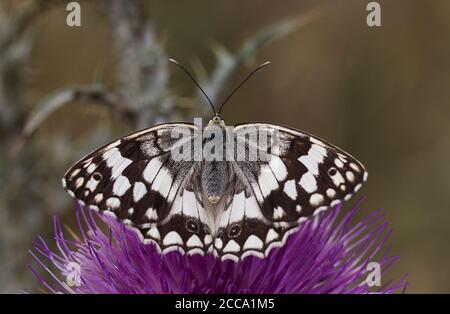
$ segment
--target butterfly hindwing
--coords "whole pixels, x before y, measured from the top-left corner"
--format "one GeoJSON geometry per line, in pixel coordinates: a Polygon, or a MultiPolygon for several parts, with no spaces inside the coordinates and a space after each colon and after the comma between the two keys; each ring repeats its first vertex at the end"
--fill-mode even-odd
{"type": "Polygon", "coordinates": [[[243,189],[237,189],[229,195],[228,199],[225,203],[223,212],[219,220],[214,241],[214,254],[222,259],[229,259],[237,261],[251,255],[262,258],[268,255],[272,247],[282,246],[288,235],[294,231],[298,224],[277,225],[265,218],[257,201],[249,185],[243,189]]]}
{"type": "Polygon", "coordinates": [[[162,253],[167,253],[175,250],[187,254],[203,254],[209,250],[212,241],[212,237],[210,227],[210,218],[202,201],[196,196],[197,194],[187,185],[180,188],[172,205],[170,215],[163,221],[157,224],[152,224],[149,229],[143,231],[144,243],[156,243],[162,253]]]}

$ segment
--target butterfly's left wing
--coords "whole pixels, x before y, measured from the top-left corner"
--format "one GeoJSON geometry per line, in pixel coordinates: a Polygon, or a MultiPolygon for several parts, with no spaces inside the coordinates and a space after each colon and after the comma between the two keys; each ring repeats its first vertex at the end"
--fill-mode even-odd
{"type": "Polygon", "coordinates": [[[186,252],[206,252],[211,241],[211,237],[208,218],[195,184],[195,163],[191,157],[181,161],[174,159],[172,153],[176,147],[180,147],[185,143],[189,143],[188,147],[193,148],[194,137],[198,131],[194,125],[182,123],[170,123],[143,130],[117,140],[97,150],[80,160],[67,172],[62,180],[63,185],[70,195],[86,206],[115,217],[137,232],[140,237],[145,243],[152,242],[163,252],[178,250],[186,252]]]}
{"type": "MultiPolygon", "coordinates": [[[[295,231],[300,223],[309,217],[350,198],[362,185],[367,178],[367,173],[362,164],[349,154],[334,146],[309,134],[294,129],[268,124],[243,124],[235,127],[235,135],[257,134],[256,138],[241,136],[246,140],[236,145],[246,145],[246,152],[253,147],[260,151],[268,146],[269,150],[265,161],[250,161],[246,160],[233,162],[236,176],[232,185],[246,187],[236,189],[228,196],[228,200],[214,245],[215,252],[224,258],[239,259],[249,255],[266,256],[272,247],[282,245],[289,234],[295,231]],[[264,140],[271,137],[277,139],[272,145],[261,145],[260,134],[270,134],[264,140]]],[[[267,152],[261,151],[261,155],[267,152]]]]}

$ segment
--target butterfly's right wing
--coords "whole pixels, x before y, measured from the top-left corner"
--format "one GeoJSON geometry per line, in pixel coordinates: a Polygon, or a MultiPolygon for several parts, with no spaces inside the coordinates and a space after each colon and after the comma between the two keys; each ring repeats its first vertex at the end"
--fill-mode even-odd
{"type": "Polygon", "coordinates": [[[367,173],[361,163],[344,151],[309,134],[296,130],[274,125],[252,123],[235,127],[237,153],[242,147],[241,155],[236,154],[236,161],[232,162],[234,178],[229,183],[235,188],[229,191],[223,213],[217,228],[218,231],[214,241],[214,252],[223,258],[238,260],[248,255],[267,256],[272,247],[283,245],[288,236],[298,228],[299,224],[309,217],[350,198],[361,186],[367,178],[367,173]],[[264,156],[268,160],[258,160],[252,157],[251,151],[259,156],[264,156]],[[271,145],[262,145],[271,137],[277,140],[271,145]],[[266,152],[263,148],[270,148],[266,152]]]}
{"type": "Polygon", "coordinates": [[[111,143],[95,151],[79,161],[68,171],[62,180],[63,185],[70,195],[86,206],[113,216],[135,230],[144,242],[155,242],[164,253],[173,250],[194,251],[207,250],[204,240],[208,241],[209,228],[202,202],[196,196],[196,191],[190,182],[195,171],[196,164],[192,158],[174,159],[173,151],[181,146],[193,148],[193,142],[198,130],[193,124],[173,123],[161,125],[135,133],[111,143]],[[192,237],[197,232],[200,242],[192,237]]]}

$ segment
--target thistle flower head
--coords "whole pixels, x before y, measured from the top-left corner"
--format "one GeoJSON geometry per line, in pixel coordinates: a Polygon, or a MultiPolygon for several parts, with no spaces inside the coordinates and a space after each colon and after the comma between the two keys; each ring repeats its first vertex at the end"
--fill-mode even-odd
{"type": "Polygon", "coordinates": [[[144,245],[133,231],[129,230],[122,224],[110,217],[100,215],[101,223],[97,222],[96,213],[82,208],[76,210],[80,236],[72,235],[73,239],[68,239],[63,233],[59,217],[54,218],[55,237],[57,252],[52,251],[44,240],[40,238],[31,253],[41,267],[51,275],[51,280],[45,280],[35,268],[30,268],[47,291],[54,293],[320,293],[387,293],[400,292],[407,287],[406,276],[396,282],[384,279],[385,272],[397,259],[385,244],[392,230],[388,226],[382,211],[378,210],[357,223],[353,223],[354,217],[359,207],[359,203],[344,214],[340,205],[303,223],[298,231],[289,237],[284,246],[272,250],[266,259],[250,256],[239,262],[218,260],[212,255],[200,255],[186,256],[175,251],[161,256],[153,245],[144,245]],[[368,265],[376,261],[380,267],[382,276],[381,285],[368,283],[368,265]]]}

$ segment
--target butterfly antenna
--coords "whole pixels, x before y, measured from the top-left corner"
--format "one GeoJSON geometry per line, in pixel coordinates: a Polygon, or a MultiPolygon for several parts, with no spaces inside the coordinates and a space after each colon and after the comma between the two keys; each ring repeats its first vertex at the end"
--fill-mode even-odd
{"type": "Polygon", "coordinates": [[[260,65],[256,68],[250,73],[247,76],[229,95],[224,101],[219,108],[217,115],[220,114],[221,111],[223,107],[232,96],[239,90],[241,86],[243,86],[246,81],[250,79],[255,73],[264,67],[270,64],[270,62],[268,61],[260,65]]]}
{"type": "Polygon", "coordinates": [[[182,69],[195,84],[199,89],[208,101],[211,106],[214,113],[215,115],[219,114],[217,113],[214,106],[210,98],[190,73],[185,67],[175,60],[173,59],[168,59],[170,60],[168,61],[173,63],[182,69]]]}

